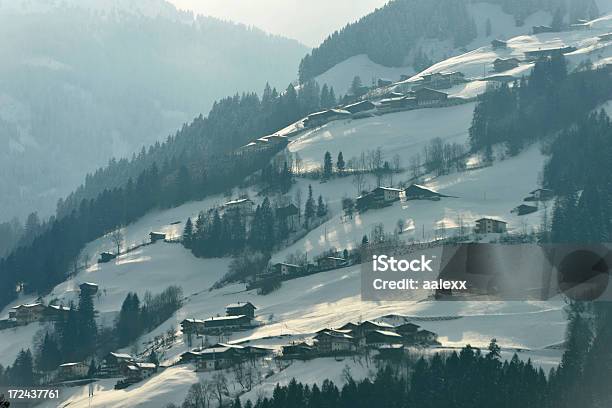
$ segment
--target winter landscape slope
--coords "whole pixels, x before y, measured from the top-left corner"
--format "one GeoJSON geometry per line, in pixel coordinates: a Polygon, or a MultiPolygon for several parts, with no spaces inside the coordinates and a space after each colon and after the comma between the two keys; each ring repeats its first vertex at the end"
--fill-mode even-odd
{"type": "MultiPolygon", "coordinates": [[[[102,324],[110,325],[128,292],[159,292],[172,283],[182,285],[185,296],[184,306],[167,321],[138,340],[137,350],[143,351],[154,337],[177,327],[184,318],[205,318],[223,313],[226,303],[249,300],[256,305],[259,327],[232,335],[227,341],[277,348],[292,341],[308,340],[321,328],[394,314],[401,315],[438,334],[442,350],[471,345],[484,348],[494,336],[503,348],[503,356],[508,359],[515,350],[547,370],[558,363],[562,352],[554,347],[563,342],[566,323],[563,300],[558,299],[542,302],[443,302],[431,300],[428,293],[421,293],[406,302],[366,302],[361,300],[360,266],[353,266],[286,281],[277,291],[265,296],[246,290],[245,284],[231,284],[214,290],[210,287],[227,272],[230,259],[196,259],[180,245],[162,242],[142,247],[109,263],[91,266],[55,288],[45,300],[57,298],[67,302],[76,298],[75,290],[79,283],[91,281],[100,284],[100,294],[95,300],[102,324]]],[[[387,208],[369,211],[349,219],[343,217],[341,203],[342,197],[358,195],[350,177],[339,177],[323,183],[300,177],[289,193],[305,192],[309,184],[327,200],[330,212],[329,219],[292,245],[274,254],[273,261],[282,261],[295,251],[308,252],[309,259],[331,248],[354,248],[375,225],[383,224],[386,231],[393,232],[399,218],[404,220],[405,230],[400,236],[406,240],[430,240],[455,233],[459,219],[471,226],[476,218],[489,216],[506,220],[511,231],[528,232],[539,229],[544,209],[519,217],[509,212],[532,190],[537,188],[545,158],[537,144],[515,157],[496,160],[493,165],[438,177],[426,176],[421,184],[452,197],[436,201],[400,201],[387,208]]],[[[292,139],[288,147],[290,154],[298,153],[307,168],[319,166],[327,150],[334,156],[341,150],[346,159],[380,146],[387,160],[397,153],[406,165],[409,158],[437,136],[446,142],[467,143],[474,103],[466,103],[450,107],[423,109],[361,119],[334,122],[302,133],[292,139]]],[[[196,373],[190,365],[172,365],[188,348],[179,332],[178,340],[162,352],[161,360],[166,369],[149,379],[123,390],[113,390],[113,380],[95,381],[95,398],[87,399],[87,387],[66,388],[61,406],[124,406],[127,397],[131,406],[163,406],[168,402],[180,403],[190,385],[211,373],[196,373]]],[[[561,44],[574,46],[578,49],[568,56],[573,67],[589,58],[595,63],[605,62],[610,48],[596,40],[598,35],[612,31],[612,18],[606,17],[593,21],[591,30],[509,38],[510,54],[561,44]]],[[[271,376],[242,398],[255,398],[262,393],[269,393],[276,382],[286,383],[294,376],[305,382],[319,382],[328,377],[341,383],[343,367],[348,364],[356,378],[367,375],[370,369],[365,363],[347,358],[343,361],[324,359],[294,363],[280,371],[270,363],[271,376]]],[[[221,195],[198,202],[192,202],[173,209],[151,213],[124,229],[127,246],[140,244],[151,230],[160,230],[177,237],[186,218],[226,201],[221,195]]],[[[427,72],[458,70],[478,79],[483,65],[498,56],[487,45],[436,65],[427,72]]],[[[19,349],[30,344],[32,336],[41,326],[31,325],[1,331],[0,364],[11,363],[19,349]]],[[[108,238],[101,238],[89,244],[85,251],[93,255],[113,247],[108,238]]],[[[396,175],[394,184],[410,179],[408,172],[396,175]]],[[[366,187],[375,187],[375,178],[366,179],[366,187]]],[[[477,80],[471,82],[473,89],[482,92],[477,80]]],[[[34,301],[25,297],[12,304],[34,301]]],[[[8,313],[8,307],[2,311],[2,318],[8,313]]],[[[255,202],[261,200],[250,192],[255,202]]]]}
{"type": "MultiPolygon", "coordinates": [[[[75,289],[80,282],[93,281],[100,285],[100,296],[95,299],[101,323],[110,324],[127,292],[136,291],[141,297],[147,289],[155,294],[171,284],[181,284],[186,294],[185,304],[173,317],[137,342],[142,351],[151,339],[171,328],[177,329],[178,323],[186,317],[204,318],[223,313],[225,304],[246,299],[257,305],[258,318],[262,326],[253,330],[234,334],[229,341],[243,341],[275,348],[294,340],[308,339],[322,327],[337,327],[349,321],[373,319],[390,314],[408,315],[424,327],[438,333],[443,347],[456,347],[470,343],[475,346],[486,346],[491,337],[497,337],[504,350],[524,349],[527,356],[547,368],[559,359],[559,352],[552,352],[545,347],[562,342],[565,324],[562,302],[529,303],[513,302],[439,302],[418,298],[410,302],[362,302],[360,294],[360,267],[356,266],[318,274],[285,282],[279,290],[267,296],[260,296],[253,291],[245,292],[244,284],[236,284],[213,290],[208,290],[227,270],[228,259],[197,259],[177,244],[159,243],[143,247],[108,264],[95,265],[56,287],[47,298],[76,299],[75,289]]],[[[541,219],[536,213],[520,221],[508,213],[529,190],[535,188],[543,157],[535,147],[514,158],[499,162],[491,167],[431,179],[425,184],[444,193],[457,196],[437,202],[400,202],[391,207],[358,215],[351,221],[343,221],[340,201],[343,195],[353,195],[354,187],[348,177],[312,186],[328,200],[332,215],[330,219],[293,245],[274,255],[274,259],[281,260],[296,250],[306,251],[314,256],[331,247],[341,248],[354,246],[375,224],[382,223],[391,232],[398,218],[405,218],[407,227],[403,237],[421,239],[423,229],[427,240],[440,233],[440,223],[444,223],[446,232],[450,234],[458,214],[464,216],[467,223],[479,216],[490,215],[508,220],[512,229],[537,227],[541,219]]],[[[342,146],[353,145],[355,155],[363,149],[375,147],[356,128],[364,127],[379,145],[399,149],[403,143],[415,143],[415,152],[433,136],[465,143],[473,104],[388,115],[390,125],[381,117],[331,124],[297,138],[289,146],[290,151],[300,152],[305,161],[315,163],[320,159],[327,143],[334,144],[334,138],[355,134],[355,143],[342,142],[342,146]],[[427,121],[436,129],[432,133],[407,132],[400,138],[388,128],[414,125],[423,132],[427,121]]],[[[190,384],[207,375],[194,373],[189,366],[172,366],[153,378],[124,390],[114,390],[107,380],[97,382],[92,406],[121,406],[127,396],[133,406],[144,406],[159,401],[180,402],[190,384]]],[[[150,214],[125,229],[128,245],[140,243],[150,230],[160,230],[177,235],[182,227],[175,223],[223,201],[223,197],[212,197],[202,202],[194,202],[169,210],[150,214]]],[[[287,382],[291,376],[310,372],[304,379],[323,380],[316,373],[339,377],[346,362],[315,361],[290,367],[260,384],[263,393],[277,381],[287,382]]],[[[34,328],[27,326],[0,332],[4,344],[9,345],[2,361],[10,363],[18,349],[28,344],[34,328]]],[[[84,406],[89,403],[85,388],[69,388],[65,395],[70,406],[84,406]]],[[[175,361],[187,348],[179,334],[177,343],[163,352],[162,359],[166,365],[175,361]]],[[[87,246],[91,254],[112,248],[108,238],[102,238],[87,246]]],[[[305,189],[309,181],[300,179],[293,189],[305,189]]],[[[368,371],[357,363],[351,363],[354,371],[368,371]]]]}

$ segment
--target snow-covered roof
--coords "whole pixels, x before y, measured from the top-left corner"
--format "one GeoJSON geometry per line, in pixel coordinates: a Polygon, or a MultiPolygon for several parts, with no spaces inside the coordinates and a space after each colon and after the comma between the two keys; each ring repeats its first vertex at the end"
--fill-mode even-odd
{"type": "Polygon", "coordinates": [[[156,367],[157,366],[153,363],[147,363],[137,362],[136,365],[138,368],[151,369],[155,369],[156,367]]]}
{"type": "Polygon", "coordinates": [[[396,337],[402,337],[402,336],[396,333],[391,331],[379,330],[375,330],[374,332],[387,336],[396,337]]]}
{"type": "Polygon", "coordinates": [[[244,203],[249,202],[253,203],[251,202],[253,201],[248,198],[240,198],[242,199],[238,199],[226,202],[224,205],[225,206],[229,206],[244,203]]]}
{"type": "Polygon", "coordinates": [[[229,304],[226,306],[226,310],[228,308],[241,308],[246,306],[249,305],[255,309],[257,308],[250,302],[236,302],[234,303],[229,304]]]}
{"type": "Polygon", "coordinates": [[[42,303],[33,303],[29,304],[23,304],[16,306],[12,307],[12,309],[29,308],[37,307],[42,306],[43,306],[42,303]]]}
{"type": "Polygon", "coordinates": [[[204,320],[204,322],[209,321],[230,320],[235,320],[247,317],[248,316],[242,315],[238,315],[234,316],[227,316],[211,317],[207,319],[204,320]]]}
{"type": "Polygon", "coordinates": [[[134,358],[130,355],[126,353],[119,353],[111,352],[108,354],[110,354],[116,358],[121,359],[131,359],[134,358]]]}

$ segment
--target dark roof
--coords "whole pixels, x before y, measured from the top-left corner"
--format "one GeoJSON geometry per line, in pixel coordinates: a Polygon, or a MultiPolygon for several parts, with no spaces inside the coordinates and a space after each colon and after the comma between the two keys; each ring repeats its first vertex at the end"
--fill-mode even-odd
{"type": "Polygon", "coordinates": [[[298,208],[293,204],[289,204],[288,206],[278,208],[276,211],[277,216],[286,217],[294,215],[297,215],[299,212],[298,208]]]}
{"type": "Polygon", "coordinates": [[[372,109],[376,108],[375,107],[375,105],[371,102],[367,100],[362,101],[358,102],[345,106],[343,109],[351,113],[354,113],[372,109]]]}
{"type": "Polygon", "coordinates": [[[445,93],[440,91],[424,87],[415,91],[415,92],[418,98],[419,95],[430,95],[443,96],[447,96],[449,95],[445,93]]]}
{"type": "Polygon", "coordinates": [[[417,184],[413,184],[408,187],[405,190],[406,195],[419,195],[437,197],[445,197],[445,196],[433,190],[423,186],[417,184]]]}
{"type": "Polygon", "coordinates": [[[476,222],[485,221],[487,220],[499,223],[507,224],[507,222],[500,220],[487,217],[482,217],[484,218],[477,219],[476,222]]]}
{"type": "Polygon", "coordinates": [[[226,309],[233,308],[243,308],[249,306],[253,308],[254,309],[258,309],[250,302],[237,302],[235,303],[227,304],[226,309]]]}

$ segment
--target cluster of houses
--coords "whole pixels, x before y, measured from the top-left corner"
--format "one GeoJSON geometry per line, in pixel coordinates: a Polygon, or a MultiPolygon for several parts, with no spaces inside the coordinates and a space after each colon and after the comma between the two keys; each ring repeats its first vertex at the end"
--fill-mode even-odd
{"type": "Polygon", "coordinates": [[[91,366],[91,361],[67,362],[58,366],[53,376],[54,379],[60,382],[69,382],[87,379],[94,375],[100,378],[124,377],[117,383],[116,388],[124,388],[129,385],[145,379],[149,377],[158,371],[158,365],[154,363],[141,361],[126,353],[109,352],[102,361],[95,369],[93,373],[90,372],[91,366]]]}
{"type": "MultiPolygon", "coordinates": [[[[375,349],[381,352],[386,349],[402,350],[406,347],[438,345],[436,333],[422,329],[418,325],[411,323],[405,323],[395,326],[383,322],[365,321],[357,324],[350,322],[337,329],[321,329],[315,335],[312,344],[304,342],[287,344],[281,347],[281,354],[276,356],[285,359],[309,359],[319,357],[357,353],[369,349],[375,349]]],[[[197,371],[211,371],[225,369],[246,361],[253,361],[274,355],[274,350],[264,347],[223,343],[217,343],[211,346],[185,352],[181,355],[180,363],[194,363],[197,371]]]]}
{"type": "Polygon", "coordinates": [[[398,188],[386,187],[378,187],[371,191],[361,195],[356,200],[356,208],[360,211],[364,211],[370,209],[386,207],[396,201],[400,200],[400,195],[403,191],[406,200],[428,200],[437,201],[445,197],[451,197],[440,193],[433,190],[417,184],[413,184],[403,190],[398,188]]]}
{"type": "MultiPolygon", "coordinates": [[[[524,54],[525,61],[532,62],[544,58],[559,56],[575,51],[577,48],[570,46],[563,46],[561,47],[556,47],[526,51],[524,54]]],[[[499,73],[511,70],[519,66],[521,62],[521,60],[515,57],[500,58],[493,60],[493,67],[495,72],[499,73]]],[[[492,50],[506,49],[508,45],[506,41],[496,39],[491,42],[492,50]]],[[[534,27],[534,31],[547,30],[543,25],[542,27],[534,27]]],[[[608,37],[612,39],[612,33],[608,37]]],[[[599,40],[604,41],[601,36],[599,40]]]]}
{"type": "Polygon", "coordinates": [[[413,83],[413,90],[418,90],[424,88],[428,88],[436,90],[443,89],[447,89],[458,84],[464,83],[466,82],[465,75],[460,72],[436,72],[422,75],[422,77],[417,81],[413,83]]]}
{"type": "Polygon", "coordinates": [[[540,188],[530,192],[529,196],[525,197],[523,201],[528,202],[534,202],[536,205],[526,204],[520,204],[510,212],[519,216],[530,214],[536,212],[538,209],[537,203],[551,200],[554,196],[554,192],[549,189],[540,188]]]}
{"type": "Polygon", "coordinates": [[[226,306],[226,316],[211,317],[203,320],[191,318],[184,319],[181,323],[182,331],[184,336],[214,335],[231,333],[237,331],[245,330],[256,327],[255,314],[256,307],[250,302],[237,302],[226,306]]]}
{"type": "Polygon", "coordinates": [[[253,361],[271,355],[274,351],[268,348],[253,346],[244,346],[226,343],[217,343],[211,346],[198,350],[188,351],[182,354],[180,361],[182,363],[194,363],[197,371],[211,371],[229,368],[236,364],[246,361],[253,361]]]}
{"type": "MultiPolygon", "coordinates": [[[[36,303],[22,304],[12,307],[9,311],[9,315],[8,319],[0,321],[0,328],[12,327],[26,325],[33,322],[42,321],[56,321],[66,318],[68,313],[70,312],[70,308],[63,305],[46,305],[41,302],[34,302],[36,303]]],[[[98,290],[98,285],[90,282],[86,282],[79,285],[81,292],[85,292],[95,296],[98,290]]]]}
{"type": "Polygon", "coordinates": [[[288,144],[288,138],[285,136],[276,134],[272,134],[252,141],[246,145],[239,148],[236,152],[237,155],[241,155],[257,153],[261,153],[265,152],[278,150],[282,148],[288,144]]]}
{"type": "MultiPolygon", "coordinates": [[[[149,232],[149,243],[145,243],[136,247],[129,249],[128,252],[133,250],[142,245],[154,244],[159,241],[166,242],[172,242],[167,239],[167,234],[163,232],[155,231],[149,232]]],[[[115,259],[120,254],[113,253],[109,251],[101,252],[97,261],[99,263],[107,263],[115,259]]]]}
{"type": "Polygon", "coordinates": [[[286,262],[280,262],[272,264],[270,268],[257,274],[254,281],[250,282],[247,288],[248,290],[263,286],[264,282],[272,280],[277,281],[281,281],[291,279],[298,277],[331,270],[346,267],[351,265],[351,261],[340,256],[326,255],[315,259],[315,263],[308,263],[304,265],[298,265],[286,262]]]}
{"type": "Polygon", "coordinates": [[[392,92],[386,93],[382,99],[376,104],[368,100],[359,101],[339,108],[330,109],[313,113],[307,116],[304,121],[304,127],[309,128],[318,127],[335,120],[352,119],[356,119],[368,116],[375,113],[386,113],[403,110],[414,109],[421,107],[430,107],[444,104],[448,99],[448,94],[437,90],[447,88],[463,80],[463,75],[459,73],[437,73],[424,76],[427,77],[411,87],[413,88],[404,92],[392,92]]]}
{"type": "MultiPolygon", "coordinates": [[[[389,206],[394,202],[400,200],[400,195],[403,191],[406,200],[428,200],[437,201],[445,197],[452,197],[437,192],[433,190],[417,184],[413,184],[403,190],[389,187],[378,187],[372,191],[359,196],[356,200],[356,208],[361,211],[389,206]]],[[[475,227],[474,231],[476,234],[507,233],[507,223],[501,220],[485,217],[475,221],[475,227]]],[[[531,194],[540,197],[541,192],[536,190],[531,194]]]]}
{"type": "Polygon", "coordinates": [[[335,355],[350,354],[369,349],[381,350],[390,348],[402,350],[406,347],[415,346],[426,346],[437,345],[437,334],[428,330],[420,329],[420,326],[409,322],[395,326],[384,322],[377,322],[368,320],[357,324],[350,322],[337,329],[330,329],[326,328],[318,331],[315,335],[313,344],[303,342],[291,344],[282,347],[282,357],[292,359],[296,358],[302,359],[335,355]]]}

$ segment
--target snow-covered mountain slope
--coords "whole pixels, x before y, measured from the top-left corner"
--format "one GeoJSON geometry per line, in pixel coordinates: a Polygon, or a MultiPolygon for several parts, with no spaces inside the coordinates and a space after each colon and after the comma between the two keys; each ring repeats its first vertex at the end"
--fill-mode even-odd
{"type": "Polygon", "coordinates": [[[325,152],[329,151],[334,159],[341,150],[346,161],[354,157],[359,157],[361,153],[381,147],[389,161],[395,153],[402,157],[404,166],[413,155],[421,153],[423,149],[433,138],[438,137],[447,142],[467,143],[468,131],[472,118],[474,104],[470,103],[441,109],[420,109],[355,120],[335,121],[318,128],[306,131],[294,139],[288,147],[290,152],[299,154],[306,170],[321,166],[325,152]],[[441,116],[445,120],[438,120],[441,116]]]}
{"type": "Polygon", "coordinates": [[[137,2],[130,0],[0,0],[0,12],[8,12],[21,14],[40,13],[48,12],[58,8],[81,8],[86,9],[100,13],[133,13],[151,17],[161,16],[186,21],[190,16],[186,13],[178,12],[174,6],[165,0],[140,0],[137,2]]]}
{"type": "MultiPolygon", "coordinates": [[[[479,319],[451,328],[441,323],[431,327],[439,332],[444,344],[454,346],[467,342],[482,345],[494,334],[504,347],[540,348],[562,340],[563,322],[560,306],[509,306],[505,313],[500,313],[496,306],[447,304],[437,302],[374,304],[360,301],[359,267],[319,274],[285,283],[280,290],[267,297],[244,292],[244,285],[232,285],[218,290],[208,291],[211,285],[226,272],[229,259],[197,259],[177,244],[158,243],[139,248],[107,264],[95,265],[56,287],[46,299],[60,298],[65,303],[76,298],[75,290],[80,282],[93,281],[100,285],[100,295],[96,299],[96,307],[101,313],[101,323],[109,325],[128,292],[133,291],[142,296],[146,290],[156,293],[173,284],[181,285],[187,297],[185,305],[174,317],[143,339],[165,332],[186,317],[203,318],[223,313],[225,304],[248,299],[258,305],[258,314],[265,325],[253,331],[236,335],[231,340],[256,339],[283,334],[307,335],[323,327],[340,325],[348,321],[377,317],[390,313],[431,316],[486,314],[507,315],[484,325],[479,319]],[[546,321],[554,322],[556,329],[533,336],[532,330],[519,331],[516,326],[528,320],[514,317],[523,313],[525,307],[546,321]],[[499,322],[506,318],[511,319],[503,325],[499,322]]],[[[443,233],[451,234],[460,215],[468,226],[476,218],[487,215],[508,220],[510,229],[535,228],[541,220],[538,213],[518,218],[508,213],[536,184],[543,159],[536,146],[517,157],[500,162],[491,167],[430,179],[426,185],[459,198],[449,198],[436,202],[399,202],[385,209],[368,211],[348,221],[342,219],[340,198],[357,194],[349,176],[313,186],[315,194],[322,194],[328,202],[333,217],[293,245],[274,255],[274,260],[284,260],[287,255],[296,251],[308,251],[311,258],[330,248],[351,248],[378,223],[383,223],[387,231],[393,231],[399,217],[406,221],[405,239],[430,239],[443,233]]],[[[407,157],[412,149],[401,150],[402,144],[413,145],[412,152],[418,152],[427,141],[436,136],[459,142],[466,142],[472,104],[440,109],[429,109],[328,125],[299,137],[289,145],[289,150],[299,151],[306,163],[316,163],[327,149],[336,152],[329,146],[352,146],[355,155],[364,149],[385,146],[386,156],[396,151],[407,157]],[[427,122],[433,131],[427,133],[427,122]],[[377,144],[371,144],[368,134],[377,144]]],[[[171,209],[150,214],[125,229],[127,247],[141,243],[151,230],[162,230],[173,236],[179,235],[184,220],[200,211],[222,203],[224,197],[217,196],[171,209]]],[[[1,363],[10,363],[18,350],[28,344],[28,338],[37,330],[26,326],[0,332],[4,344],[9,345],[1,363]]],[[[108,238],[101,238],[88,245],[85,251],[94,256],[113,247],[108,238]]],[[[166,360],[173,361],[186,347],[179,344],[166,352],[166,360]]],[[[312,181],[300,179],[290,194],[300,188],[304,191],[312,181]]],[[[286,338],[267,343],[276,347],[286,342],[286,338]]],[[[23,298],[13,304],[28,302],[34,299],[23,298]]],[[[373,186],[376,181],[369,179],[366,184],[373,186]]],[[[2,314],[8,314],[8,306],[2,314]]]]}
{"type": "MultiPolygon", "coordinates": [[[[522,26],[517,27],[513,16],[504,12],[501,6],[483,2],[476,2],[468,5],[469,14],[473,17],[477,30],[477,36],[466,48],[455,48],[451,41],[445,41],[426,39],[420,40],[414,48],[423,51],[431,60],[436,61],[444,60],[462,53],[466,49],[473,49],[487,45],[492,40],[496,38],[505,39],[524,34],[528,34],[533,26],[550,24],[552,17],[550,13],[541,11],[528,16],[522,26]],[[491,33],[487,36],[486,29],[487,20],[491,21],[491,33]]],[[[414,55],[405,56],[406,65],[402,67],[387,67],[376,63],[370,60],[367,55],[357,55],[343,61],[315,78],[320,84],[326,83],[334,88],[336,94],[347,94],[354,76],[359,76],[365,85],[370,85],[372,79],[384,78],[399,82],[401,75],[411,75],[416,71],[412,65],[414,55]]]]}
{"type": "Polygon", "coordinates": [[[507,38],[507,48],[493,49],[490,44],[484,45],[457,56],[449,58],[432,66],[401,83],[410,83],[416,81],[426,74],[458,71],[464,74],[470,82],[466,85],[461,85],[449,90],[453,96],[473,96],[478,93],[483,92],[485,88],[479,79],[487,78],[497,75],[493,68],[493,62],[498,58],[516,58],[521,61],[518,67],[499,74],[510,75],[519,78],[524,75],[528,75],[534,64],[526,59],[525,52],[567,47],[574,47],[575,50],[565,54],[569,69],[575,69],[579,64],[591,61],[595,66],[612,63],[612,41],[600,39],[600,36],[612,32],[612,15],[609,14],[589,22],[586,29],[553,33],[545,33],[534,35],[523,35],[507,38]],[[466,87],[478,88],[477,92],[469,92],[465,94],[461,94],[466,87]]]}
{"type": "MultiPolygon", "coordinates": [[[[244,284],[232,284],[215,290],[210,287],[227,272],[230,259],[197,259],[180,245],[160,242],[142,247],[107,264],[95,265],[57,286],[45,299],[74,300],[78,283],[92,281],[100,284],[100,294],[95,300],[102,324],[110,325],[127,293],[159,292],[169,285],[182,285],[185,296],[184,306],[159,327],[139,339],[137,348],[142,351],[154,337],[179,327],[180,321],[187,317],[202,319],[224,313],[224,305],[238,301],[250,301],[257,306],[257,318],[262,325],[251,330],[232,334],[228,341],[278,348],[292,341],[309,340],[318,329],[393,314],[406,315],[424,328],[438,333],[442,350],[470,345],[484,348],[493,337],[497,338],[506,359],[519,349],[520,356],[548,369],[558,364],[562,351],[549,347],[563,343],[566,323],[563,300],[555,299],[545,302],[435,302],[422,292],[403,302],[368,302],[361,299],[360,265],[352,266],[283,282],[281,288],[264,297],[246,289],[244,284]]],[[[304,198],[309,185],[327,201],[330,213],[329,219],[292,245],[273,254],[272,262],[282,261],[295,252],[307,252],[309,260],[331,248],[354,248],[375,225],[383,224],[386,232],[393,232],[399,219],[404,220],[405,230],[399,237],[405,240],[428,240],[454,234],[462,221],[468,229],[477,218],[488,216],[506,220],[511,231],[528,232],[539,229],[545,211],[552,210],[541,205],[539,211],[520,217],[509,212],[532,190],[537,188],[545,158],[536,144],[515,157],[496,160],[493,165],[437,177],[427,175],[421,184],[452,197],[434,201],[401,201],[383,209],[371,210],[346,220],[342,213],[342,197],[355,197],[358,193],[351,177],[337,177],[324,183],[299,177],[287,196],[294,196],[299,188],[304,198]]],[[[387,161],[398,153],[404,166],[434,138],[461,144],[467,143],[474,102],[449,107],[421,109],[355,120],[335,121],[292,137],[287,151],[299,154],[306,169],[321,166],[325,152],[329,151],[334,159],[341,150],[346,160],[380,146],[387,161]]],[[[196,373],[190,365],[171,365],[188,348],[179,332],[178,341],[162,352],[161,359],[168,368],[151,378],[123,390],[113,390],[114,380],[97,381],[91,407],[122,407],[128,397],[131,406],[163,406],[168,402],[180,403],[191,384],[211,374],[196,373]]],[[[607,59],[608,46],[594,41],[597,36],[610,30],[611,16],[593,21],[591,30],[510,38],[507,56],[556,44],[573,45],[578,49],[567,57],[574,66],[589,56],[597,62],[607,59]]],[[[276,382],[287,383],[293,376],[304,382],[321,382],[325,377],[341,382],[343,368],[347,363],[356,377],[365,376],[371,368],[353,360],[316,359],[305,363],[295,363],[281,371],[271,365],[272,374],[243,398],[253,398],[272,389],[276,382]]],[[[127,246],[139,245],[151,231],[158,230],[178,237],[186,218],[226,201],[221,195],[189,203],[176,208],[152,213],[124,229],[127,246]]],[[[486,46],[439,64],[436,69],[461,71],[470,77],[482,76],[482,64],[502,55],[486,46]]],[[[31,338],[43,324],[0,331],[0,364],[11,363],[20,347],[31,346],[31,338]]],[[[88,407],[87,387],[73,387],[64,392],[62,406],[88,407]]],[[[484,89],[484,81],[475,80],[452,90],[453,95],[473,96],[484,89]]],[[[93,256],[113,246],[108,238],[101,238],[89,244],[85,251],[93,256]]],[[[406,182],[410,177],[407,171],[394,176],[393,185],[406,182]]],[[[364,188],[374,188],[377,180],[367,175],[364,188]]],[[[13,304],[28,302],[33,298],[23,298],[13,304]]],[[[602,108],[612,111],[608,102],[602,108]]]]}

